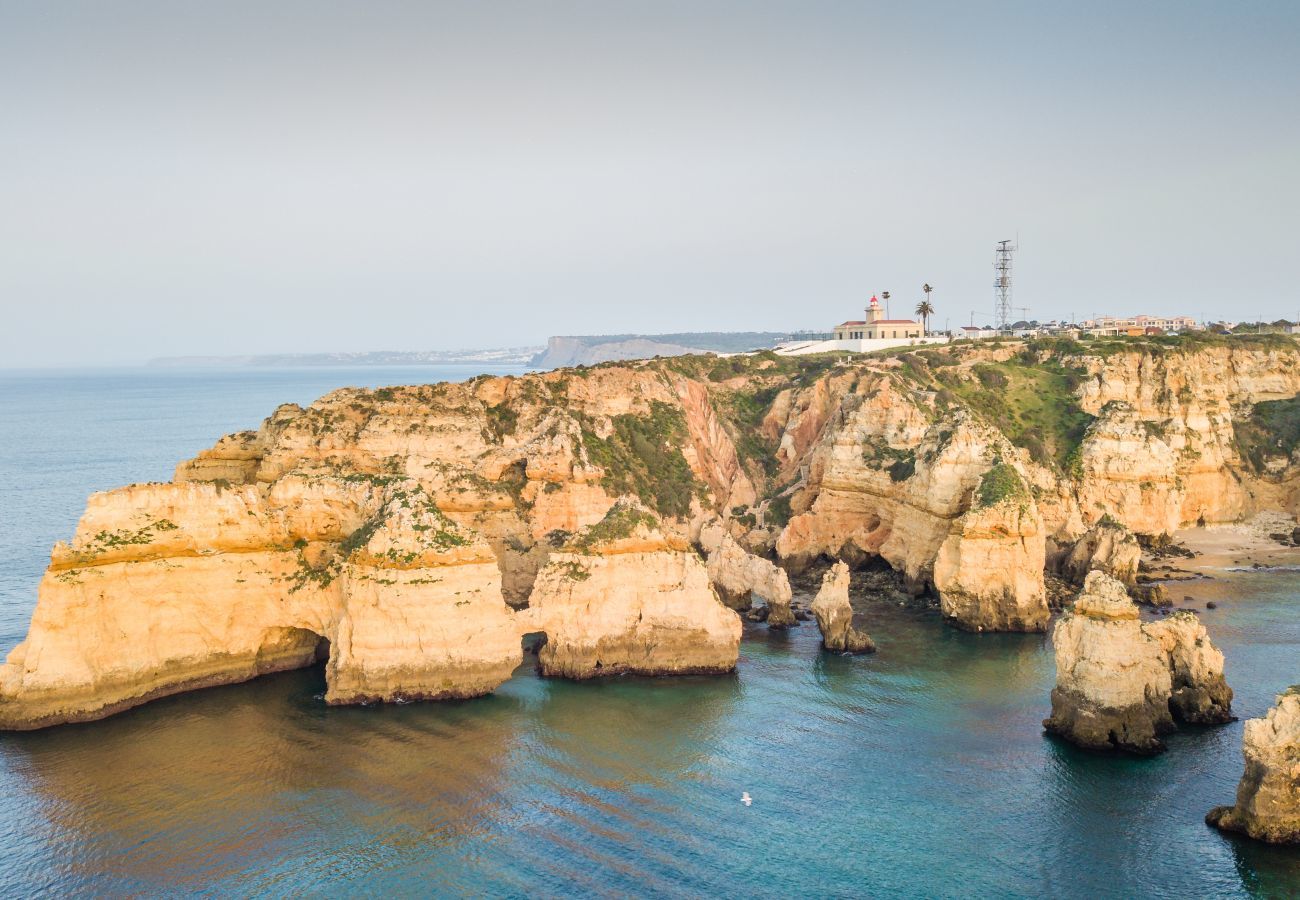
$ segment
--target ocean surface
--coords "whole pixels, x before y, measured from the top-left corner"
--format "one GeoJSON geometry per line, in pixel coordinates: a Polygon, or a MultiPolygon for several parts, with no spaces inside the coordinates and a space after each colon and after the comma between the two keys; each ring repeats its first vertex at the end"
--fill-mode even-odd
{"type": "MultiPolygon", "coordinates": [[[[1050,646],[1042,635],[969,635],[943,626],[933,611],[877,600],[864,600],[877,655],[851,658],[822,653],[814,624],[779,635],[748,625],[734,677],[618,680],[583,684],[538,679],[527,663],[494,696],[466,702],[327,709],[321,700],[324,673],[314,668],[158,701],[100,722],[0,737],[0,896],[89,894],[602,896],[1223,897],[1300,895],[1300,853],[1224,837],[1202,823],[1209,807],[1231,801],[1241,770],[1241,723],[1172,735],[1166,755],[1144,760],[1091,756],[1042,735],[1053,673],[1050,646]]],[[[71,536],[87,493],[133,481],[166,480],[175,465],[229,431],[256,426],[281,401],[307,402],[335,387],[427,382],[476,374],[464,368],[0,372],[0,649],[6,652],[23,637],[51,543],[71,536]]],[[[1243,572],[1173,589],[1220,605],[1201,614],[1226,658],[1239,716],[1261,716],[1277,692],[1300,679],[1300,582],[1292,572],[1243,572]]]]}

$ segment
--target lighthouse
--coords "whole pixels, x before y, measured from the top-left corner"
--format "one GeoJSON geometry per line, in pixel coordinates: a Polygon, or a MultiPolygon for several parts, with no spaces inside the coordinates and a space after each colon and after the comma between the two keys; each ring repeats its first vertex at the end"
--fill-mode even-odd
{"type": "Polygon", "coordinates": [[[883,313],[877,296],[873,295],[865,312],[865,324],[869,325],[873,325],[881,320],[883,313]]]}

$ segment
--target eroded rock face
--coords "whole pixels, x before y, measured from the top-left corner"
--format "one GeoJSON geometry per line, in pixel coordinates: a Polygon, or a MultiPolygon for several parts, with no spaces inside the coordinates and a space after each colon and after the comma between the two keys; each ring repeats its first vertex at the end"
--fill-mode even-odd
{"type": "Polygon", "coordinates": [[[1061,562],[1061,574],[1071,582],[1081,585],[1089,572],[1096,569],[1130,586],[1134,585],[1141,556],[1141,548],[1134,534],[1113,518],[1104,518],[1094,525],[1074,543],[1061,562]]]}
{"type": "Polygon", "coordinates": [[[985,506],[978,503],[960,518],[940,548],[934,566],[934,583],[939,592],[941,612],[951,623],[970,631],[1044,631],[1050,616],[1043,577],[1045,546],[1042,523],[1033,504],[1018,494],[985,506]]]}
{"type": "Polygon", "coordinates": [[[254,487],[228,488],[196,483],[136,486],[94,496],[71,545],[56,546],[28,635],[0,668],[0,727],[27,728],[97,718],[153,698],[199,687],[238,682],[261,674],[308,665],[328,648],[327,699],[332,702],[419,697],[463,697],[486,693],[507,678],[520,658],[518,627],[502,600],[496,560],[481,539],[444,518],[418,486],[407,482],[381,486],[367,479],[287,478],[272,493],[274,506],[254,487]]]}
{"type": "Polygon", "coordinates": [[[720,602],[710,585],[707,568],[684,540],[663,534],[655,517],[635,503],[620,501],[600,523],[579,533],[570,544],[552,554],[538,576],[528,610],[521,614],[531,631],[544,631],[547,639],[538,656],[542,674],[581,679],[627,673],[646,675],[723,673],[736,668],[742,626],[738,615],[720,602]]]}
{"type": "MultiPolygon", "coordinates": [[[[1292,398],[1300,387],[1300,356],[1290,342],[1241,340],[1224,347],[1066,354],[1010,345],[929,349],[893,358],[686,357],[448,384],[336,391],[305,407],[282,405],[254,431],[237,432],[177,467],[174,484],[136,486],[92,497],[73,543],[55,548],[27,639],[0,670],[0,726],[23,727],[96,716],[164,694],[310,663],[329,646],[332,701],[408,696],[463,696],[488,689],[516,656],[507,633],[526,633],[539,572],[553,580],[575,536],[598,525],[621,497],[634,496],[655,510],[664,546],[684,548],[700,522],[719,519],[741,547],[774,551],[794,570],[823,558],[887,562],[913,595],[933,590],[950,622],[969,629],[1036,630],[1047,622],[1042,575],[1046,545],[1074,548],[1096,518],[1109,515],[1138,533],[1163,533],[1188,522],[1229,520],[1262,507],[1296,509],[1300,471],[1284,448],[1268,448],[1264,474],[1242,463],[1233,425],[1253,403],[1292,398]],[[1001,431],[980,397],[984,379],[1046,351],[1052,370],[1018,382],[1019,395],[1072,378],[1070,431],[1044,435],[1053,452],[1031,451],[1038,437],[1001,431]],[[421,491],[454,527],[403,516],[363,533],[399,491],[421,491]],[[469,543],[427,554],[419,544],[429,529],[463,535],[469,543]],[[1015,499],[983,490],[992,473],[1021,485],[1015,499]],[[401,561],[368,552],[369,542],[387,535],[401,561]],[[398,632],[408,618],[415,645],[398,632]]],[[[623,615],[605,611],[593,594],[589,622],[575,646],[586,649],[599,631],[619,650],[610,657],[643,672],[727,666],[723,618],[688,639],[679,623],[663,625],[666,639],[634,666],[623,615]]],[[[610,595],[616,608],[647,602],[657,621],[672,622],[682,596],[695,597],[698,562],[679,561],[660,546],[643,563],[665,587],[628,599],[624,584],[610,595]]],[[[738,606],[748,583],[775,626],[794,620],[778,572],[727,550],[714,579],[738,606]]],[[[1122,577],[1126,564],[1102,543],[1079,554],[1122,577]]],[[[583,552],[603,572],[619,554],[583,552]]],[[[586,672],[584,650],[574,652],[573,671],[586,672]]],[[[1222,705],[1206,687],[1205,715],[1222,705]]]]}
{"type": "Polygon", "coordinates": [[[816,619],[826,649],[839,652],[866,653],[874,652],[876,648],[869,634],[854,627],[853,622],[854,613],[849,600],[850,574],[848,566],[842,562],[838,562],[824,575],[820,589],[811,606],[811,610],[816,619]]]}
{"type": "Polygon", "coordinates": [[[1203,627],[1190,613],[1168,622],[1141,624],[1138,609],[1120,582],[1096,570],[1087,576],[1083,592],[1059,619],[1053,633],[1058,682],[1052,692],[1052,715],[1043,725],[1049,731],[1090,750],[1122,750],[1138,754],[1154,754],[1165,749],[1159,736],[1175,728],[1175,718],[1204,725],[1228,720],[1231,694],[1222,676],[1223,656],[1211,645],[1203,627]]]}
{"type": "Polygon", "coordinates": [[[1271,843],[1300,844],[1300,688],[1293,687],[1278,697],[1275,706],[1262,718],[1248,720],[1245,724],[1243,743],[1245,769],[1238,786],[1235,805],[1214,808],[1205,819],[1213,826],[1271,843]]]}
{"type": "Polygon", "coordinates": [[[777,552],[787,564],[797,570],[819,557],[857,560],[879,556],[901,573],[913,594],[932,587],[939,595],[946,615],[954,624],[973,630],[1043,630],[1048,618],[1043,575],[1046,536],[1034,501],[1013,461],[1015,451],[993,431],[962,410],[949,410],[942,416],[889,379],[865,377],[856,383],[839,385],[844,392],[837,413],[825,414],[825,391],[809,399],[808,412],[798,416],[794,405],[781,446],[798,446],[795,436],[806,442],[806,420],[823,421],[821,440],[809,452],[808,484],[791,505],[796,514],[778,538],[777,552]],[[992,470],[1018,483],[1013,505],[979,502],[980,487],[992,470]]]}
{"type": "Polygon", "coordinates": [[[756,594],[774,608],[783,606],[788,612],[792,595],[788,577],[782,569],[770,562],[746,551],[728,534],[715,525],[704,527],[701,534],[701,545],[708,552],[707,567],[710,579],[722,602],[733,610],[749,610],[752,605],[752,597],[756,594]]]}
{"type": "Polygon", "coordinates": [[[332,704],[395,700],[468,698],[488,693],[507,680],[522,660],[520,624],[502,599],[500,572],[489,544],[479,535],[453,523],[421,492],[399,494],[377,515],[370,538],[350,555],[341,575],[341,606],[331,640],[326,699],[332,704]]]}
{"type": "Polygon", "coordinates": [[[1171,675],[1170,709],[1177,721],[1191,724],[1211,725],[1232,721],[1231,704],[1233,693],[1224,678],[1224,656],[1211,642],[1205,627],[1194,613],[1180,609],[1167,618],[1144,625],[1144,630],[1159,641],[1166,655],[1171,675]]]}

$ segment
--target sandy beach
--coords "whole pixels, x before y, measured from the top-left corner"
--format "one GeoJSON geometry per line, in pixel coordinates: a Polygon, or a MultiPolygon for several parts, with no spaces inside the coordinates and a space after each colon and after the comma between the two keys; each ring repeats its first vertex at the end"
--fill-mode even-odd
{"type": "Polygon", "coordinates": [[[1291,518],[1279,513],[1264,513],[1246,522],[1184,529],[1174,533],[1174,540],[1197,554],[1193,559],[1146,560],[1153,565],[1171,564],[1180,569],[1194,570],[1289,566],[1300,566],[1300,547],[1286,547],[1269,535],[1276,534],[1290,534],[1297,525],[1291,518]]]}

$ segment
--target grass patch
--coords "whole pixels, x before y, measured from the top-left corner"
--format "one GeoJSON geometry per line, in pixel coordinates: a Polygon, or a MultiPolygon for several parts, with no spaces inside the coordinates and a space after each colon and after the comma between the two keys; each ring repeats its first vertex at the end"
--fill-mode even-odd
{"type": "Polygon", "coordinates": [[[1033,364],[1022,358],[1014,358],[1004,363],[983,363],[973,366],[974,381],[941,370],[936,376],[945,389],[1006,435],[1014,445],[1026,449],[1035,462],[1066,473],[1071,471],[1071,457],[1079,448],[1094,417],[1083,411],[1076,395],[1082,376],[1079,371],[1065,367],[1055,360],[1033,364]]]}
{"type": "Polygon", "coordinates": [[[1004,502],[1021,502],[1029,500],[1029,491],[1015,468],[999,459],[982,477],[976,494],[977,508],[988,508],[1004,502]]]}
{"type": "Polygon", "coordinates": [[[700,493],[702,486],[695,477],[681,450],[689,439],[684,414],[681,410],[661,401],[653,401],[648,415],[623,414],[612,418],[613,433],[605,440],[584,425],[582,435],[589,459],[605,471],[601,484],[612,493],[633,495],[662,515],[683,518],[689,514],[691,499],[700,493]]]}

